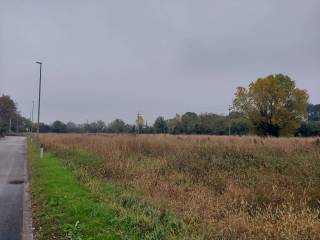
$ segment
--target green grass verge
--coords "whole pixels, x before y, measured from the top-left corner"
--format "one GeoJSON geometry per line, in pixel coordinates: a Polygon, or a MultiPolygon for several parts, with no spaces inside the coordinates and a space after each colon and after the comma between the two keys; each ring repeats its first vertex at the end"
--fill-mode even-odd
{"type": "MultiPolygon", "coordinates": [[[[126,190],[90,177],[86,169],[81,167],[72,165],[51,153],[45,153],[44,159],[39,159],[38,152],[35,146],[28,142],[28,157],[30,165],[31,175],[31,185],[33,205],[33,215],[36,228],[36,236],[38,240],[46,239],[61,239],[80,240],[84,239],[89,240],[95,239],[99,240],[116,239],[186,239],[187,232],[184,224],[171,213],[166,210],[162,210],[139,199],[126,190]]],[[[79,161],[87,161],[90,155],[81,154],[79,161]]]]}

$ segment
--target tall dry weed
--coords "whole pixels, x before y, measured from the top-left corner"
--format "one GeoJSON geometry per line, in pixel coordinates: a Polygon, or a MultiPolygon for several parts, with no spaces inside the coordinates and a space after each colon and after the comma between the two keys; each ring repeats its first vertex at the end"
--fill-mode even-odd
{"type": "Polygon", "coordinates": [[[274,138],[240,137],[190,136],[145,135],[60,135],[48,134],[41,136],[41,140],[49,150],[63,155],[79,164],[83,164],[90,169],[90,164],[77,162],[74,153],[81,151],[93,153],[101,159],[97,165],[92,165],[91,173],[96,176],[126,187],[163,207],[171,208],[187,222],[191,230],[204,238],[211,239],[219,236],[223,239],[320,239],[320,223],[319,219],[320,199],[320,147],[318,138],[274,138]]]}

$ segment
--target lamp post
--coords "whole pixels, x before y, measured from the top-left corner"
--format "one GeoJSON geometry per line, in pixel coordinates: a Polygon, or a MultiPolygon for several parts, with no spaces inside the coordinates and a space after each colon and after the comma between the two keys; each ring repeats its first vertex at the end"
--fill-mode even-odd
{"type": "Polygon", "coordinates": [[[40,143],[39,132],[40,116],[40,112],[41,96],[41,79],[42,75],[41,77],[42,73],[42,62],[37,61],[36,63],[39,64],[40,68],[40,72],[39,85],[39,89],[38,104],[38,112],[37,127],[37,137],[38,143],[40,143]]]}

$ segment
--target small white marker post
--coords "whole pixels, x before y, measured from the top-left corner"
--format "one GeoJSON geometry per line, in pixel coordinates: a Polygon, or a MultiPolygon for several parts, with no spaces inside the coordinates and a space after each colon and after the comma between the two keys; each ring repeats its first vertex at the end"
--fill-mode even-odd
{"type": "Polygon", "coordinates": [[[42,145],[41,143],[40,150],[40,159],[43,159],[44,147],[43,143],[42,145]]]}

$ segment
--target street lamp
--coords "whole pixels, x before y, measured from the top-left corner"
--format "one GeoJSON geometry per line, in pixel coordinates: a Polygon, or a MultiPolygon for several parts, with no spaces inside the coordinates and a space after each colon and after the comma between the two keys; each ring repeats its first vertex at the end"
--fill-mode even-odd
{"type": "Polygon", "coordinates": [[[42,62],[36,61],[38,62],[34,62],[38,64],[39,64],[40,68],[40,72],[39,85],[39,89],[38,104],[38,112],[37,127],[37,137],[38,143],[40,143],[39,132],[40,116],[40,111],[41,95],[41,83],[42,67],[42,62]]]}

